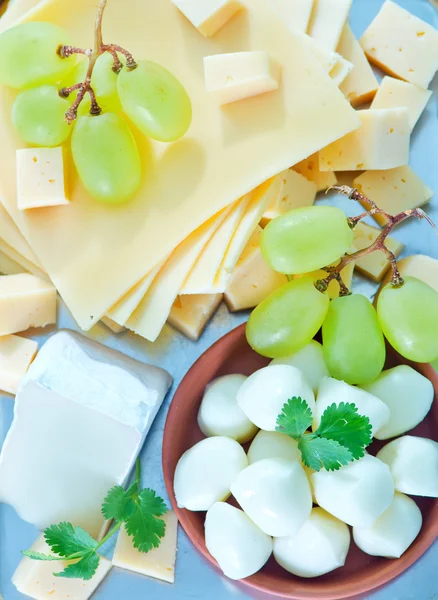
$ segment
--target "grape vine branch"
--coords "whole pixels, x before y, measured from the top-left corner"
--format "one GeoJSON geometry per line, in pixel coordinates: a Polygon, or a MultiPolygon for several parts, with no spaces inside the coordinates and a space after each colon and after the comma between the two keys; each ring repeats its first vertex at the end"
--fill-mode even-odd
{"type": "Polygon", "coordinates": [[[398,287],[402,286],[404,282],[398,269],[395,255],[391,252],[385,244],[386,239],[394,227],[406,220],[410,218],[426,219],[429,224],[435,229],[435,225],[428,215],[420,208],[406,210],[396,215],[392,215],[377,206],[374,201],[368,198],[356,189],[345,185],[341,186],[333,186],[326,191],[333,190],[345,195],[351,200],[358,201],[371,208],[358,216],[348,218],[348,224],[353,229],[363,218],[377,214],[383,215],[387,220],[387,224],[373,243],[369,246],[350,254],[345,254],[337,265],[323,268],[328,273],[327,277],[316,281],[315,286],[321,292],[325,292],[330,282],[336,280],[340,287],[340,295],[345,296],[351,293],[345,284],[342,279],[341,272],[349,263],[375,251],[383,251],[391,265],[392,272],[391,283],[394,287],[398,287]]]}
{"type": "Polygon", "coordinates": [[[77,95],[69,110],[65,114],[66,119],[69,124],[76,120],[78,109],[86,94],[90,96],[91,105],[90,112],[91,115],[98,115],[102,112],[91,84],[92,74],[97,60],[100,55],[107,52],[113,56],[113,71],[118,74],[123,66],[117,53],[122,54],[126,59],[126,69],[133,70],[138,66],[132,55],[129,51],[116,44],[103,44],[102,27],[103,14],[107,4],[107,0],[100,0],[95,23],[94,34],[94,49],[84,49],[72,46],[61,46],[58,51],[60,56],[64,58],[77,54],[82,54],[88,57],[89,62],[85,80],[68,87],[62,88],[59,93],[61,97],[66,98],[74,91],[78,91],[77,95]]]}

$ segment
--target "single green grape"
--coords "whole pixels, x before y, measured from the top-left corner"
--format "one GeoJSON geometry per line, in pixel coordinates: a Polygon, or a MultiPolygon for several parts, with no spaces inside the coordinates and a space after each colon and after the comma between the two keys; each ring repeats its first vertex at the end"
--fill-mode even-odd
{"type": "Polygon", "coordinates": [[[98,57],[93,70],[91,81],[91,85],[96,95],[100,107],[105,111],[118,112],[122,110],[117,88],[118,74],[112,70],[114,62],[113,56],[109,53],[103,53],[98,57]]]}
{"type": "Polygon", "coordinates": [[[73,69],[76,63],[76,57],[61,58],[58,51],[61,46],[69,44],[68,34],[65,30],[54,24],[43,22],[28,22],[6,30],[0,36],[0,84],[6,85],[13,88],[22,89],[44,84],[55,84],[65,77],[68,72],[73,69]]]}
{"type": "Polygon", "coordinates": [[[60,145],[67,139],[73,129],[65,120],[65,114],[70,106],[69,102],[59,96],[57,87],[46,85],[23,91],[17,96],[12,109],[12,121],[24,141],[28,144],[45,147],[52,147],[60,145]]]}
{"type": "Polygon", "coordinates": [[[366,384],[377,378],[384,366],[386,355],[386,350],[384,338],[374,307],[367,298],[359,294],[353,294],[332,300],[325,320],[322,327],[323,349],[325,361],[332,377],[346,382],[350,384],[366,384]]]}
{"type": "Polygon", "coordinates": [[[108,203],[120,203],[129,199],[137,190],[141,181],[141,162],[137,146],[132,133],[128,126],[121,116],[110,112],[95,116],[85,116],[79,117],[72,135],[72,156],[80,178],[90,195],[97,200],[108,203]]]}
{"type": "Polygon", "coordinates": [[[261,247],[263,255],[270,266],[276,271],[287,274],[299,274],[308,273],[329,265],[335,262],[347,252],[353,240],[353,233],[349,226],[344,212],[339,208],[328,206],[312,206],[294,209],[276,218],[267,225],[263,232],[261,240],[261,247]]]}
{"type": "Polygon", "coordinates": [[[329,306],[329,298],[317,290],[311,277],[306,276],[286,283],[257,306],[251,314],[246,327],[246,337],[250,346],[260,354],[272,358],[280,358],[291,354],[299,350],[311,340],[320,328],[326,316],[329,306]]]}
{"type": "Polygon", "coordinates": [[[413,361],[420,362],[431,362],[438,358],[438,293],[426,283],[414,277],[404,277],[404,284],[399,287],[394,287],[389,284],[384,287],[379,296],[377,304],[377,315],[384,334],[393,348],[403,356],[413,361]]]}
{"type": "Polygon", "coordinates": [[[129,70],[125,68],[119,73],[117,82],[119,97],[124,111],[137,127],[147,136],[163,142],[170,142],[181,138],[187,131],[191,123],[192,113],[191,101],[185,89],[175,76],[159,64],[149,61],[140,61],[134,70],[129,70]]]}

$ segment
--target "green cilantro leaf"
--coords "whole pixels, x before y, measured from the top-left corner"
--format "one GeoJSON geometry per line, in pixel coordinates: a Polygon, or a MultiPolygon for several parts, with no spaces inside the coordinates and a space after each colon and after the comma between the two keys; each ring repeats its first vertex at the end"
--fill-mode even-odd
{"type": "Polygon", "coordinates": [[[353,455],[349,450],[334,440],[313,436],[315,435],[303,435],[297,444],[302,456],[302,462],[308,467],[316,471],[320,471],[323,468],[329,471],[337,470],[342,466],[346,465],[353,461],[353,455]]]}
{"type": "Polygon", "coordinates": [[[26,551],[22,551],[22,554],[34,560],[47,561],[56,561],[63,560],[58,556],[48,555],[46,554],[33,551],[29,550],[24,550],[26,551]]]}
{"type": "Polygon", "coordinates": [[[124,521],[131,516],[135,508],[133,498],[137,491],[138,487],[136,481],[127,491],[122,486],[117,485],[110,489],[104,500],[102,507],[102,514],[108,520],[113,519],[117,521],[124,521]]]}
{"type": "Polygon", "coordinates": [[[297,440],[301,438],[305,431],[311,426],[313,418],[311,410],[307,402],[299,397],[293,397],[287,401],[284,405],[281,413],[278,417],[276,431],[284,433],[297,440]]]}
{"type": "Polygon", "coordinates": [[[90,580],[96,572],[100,561],[100,557],[94,550],[83,556],[79,561],[69,564],[63,571],[53,574],[57,577],[70,578],[79,578],[85,580],[90,580]]]}
{"type": "Polygon", "coordinates": [[[66,522],[62,522],[57,525],[52,525],[44,530],[44,537],[46,542],[54,553],[62,557],[70,557],[74,555],[80,556],[84,555],[98,546],[98,542],[91,537],[85,530],[78,526],[74,527],[71,523],[66,522]]]}
{"type": "Polygon", "coordinates": [[[135,507],[134,511],[125,522],[126,531],[133,539],[133,546],[142,552],[146,552],[159,546],[161,538],[165,535],[165,522],[160,517],[167,512],[167,508],[162,499],[156,495],[152,489],[143,489],[139,494],[134,497],[135,507]]]}
{"type": "Polygon", "coordinates": [[[330,440],[335,440],[350,451],[354,459],[358,459],[363,457],[365,453],[365,448],[372,442],[372,429],[369,418],[358,414],[357,408],[354,404],[341,402],[339,405],[333,404],[326,408],[322,416],[320,424],[315,434],[330,440]]]}

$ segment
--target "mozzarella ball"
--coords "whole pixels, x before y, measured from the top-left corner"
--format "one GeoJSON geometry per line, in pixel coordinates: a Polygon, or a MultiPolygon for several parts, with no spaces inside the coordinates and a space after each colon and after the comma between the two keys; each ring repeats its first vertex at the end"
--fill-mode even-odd
{"type": "Polygon", "coordinates": [[[438,443],[430,439],[412,436],[404,436],[387,444],[378,452],[377,457],[389,466],[393,478],[396,491],[412,495],[430,497],[438,497],[438,443]]]}
{"type": "Polygon", "coordinates": [[[389,420],[376,431],[375,437],[380,440],[384,440],[401,435],[417,426],[427,415],[431,407],[434,397],[434,391],[432,383],[425,377],[409,366],[405,365],[400,365],[382,372],[374,382],[360,387],[377,397],[387,405],[390,411],[389,420]]]}
{"type": "Polygon", "coordinates": [[[244,469],[248,463],[246,455],[242,447],[234,440],[224,437],[213,437],[202,440],[183,454],[179,460],[175,471],[174,484],[174,489],[177,505],[181,508],[185,508],[192,511],[206,511],[216,502],[224,500],[230,495],[230,486],[240,471],[244,469]]]}
{"type": "Polygon", "coordinates": [[[373,434],[389,420],[390,414],[389,408],[377,397],[359,388],[333,378],[324,378],[321,383],[318,391],[312,427],[314,431],[318,428],[323,414],[326,408],[334,404],[338,405],[342,402],[347,403],[354,403],[360,415],[367,416],[371,424],[373,434]]]}
{"type": "Polygon", "coordinates": [[[198,414],[198,424],[202,432],[208,437],[215,436],[223,436],[232,438],[240,443],[244,443],[253,438],[257,431],[257,427],[248,419],[237,403],[237,393],[242,384],[248,378],[239,374],[233,374],[220,377],[212,382],[207,388],[204,394],[198,414]]]}
{"type": "Polygon", "coordinates": [[[256,524],[265,533],[276,537],[294,535],[304,523],[310,514],[312,507],[312,501],[310,487],[305,472],[299,462],[275,458],[269,458],[257,462],[249,466],[238,474],[231,487],[232,494],[246,513],[256,524]]]}
{"type": "Polygon", "coordinates": [[[244,512],[226,503],[219,502],[214,504],[207,513],[205,523],[205,540],[207,549],[219,565],[225,575],[234,580],[246,578],[260,570],[268,560],[272,552],[272,539],[258,528],[244,512]]]}
{"type": "Polygon", "coordinates": [[[298,576],[307,578],[320,576],[332,571],[344,565],[350,544],[350,533],[347,525],[317,506],[312,510],[311,514],[300,530],[293,536],[274,538],[274,556],[278,564],[291,573],[298,576]]]}
{"type": "Polygon", "coordinates": [[[302,463],[303,468],[308,479],[310,487],[312,498],[312,500],[313,504],[317,504],[312,479],[312,475],[316,472],[311,468],[302,463]]]}
{"type": "Polygon", "coordinates": [[[322,345],[315,340],[311,340],[307,345],[297,352],[286,357],[275,359],[271,361],[270,365],[278,365],[282,364],[294,366],[300,370],[308,384],[312,387],[315,394],[322,379],[329,376],[329,372],[324,360],[322,345]]]}
{"type": "Polygon", "coordinates": [[[277,432],[265,431],[261,430],[255,437],[250,446],[247,454],[248,458],[249,464],[268,458],[281,458],[292,461],[301,459],[301,454],[298,448],[298,442],[292,438],[285,434],[277,432]]]}
{"type": "Polygon", "coordinates": [[[323,470],[316,472],[311,476],[317,504],[342,521],[352,526],[367,527],[373,524],[390,505],[394,496],[394,486],[389,468],[383,462],[372,456],[367,454],[362,458],[341,468],[337,471],[329,471],[323,470]]]}
{"type": "Polygon", "coordinates": [[[257,371],[247,378],[240,388],[237,394],[237,400],[240,407],[249,419],[262,430],[275,431],[277,419],[287,401],[293,397],[300,397],[305,400],[312,410],[315,404],[313,391],[298,368],[288,365],[271,365],[257,371]]]}
{"type": "Polygon", "coordinates": [[[393,501],[389,507],[377,520],[373,525],[367,528],[353,527],[353,537],[356,544],[362,551],[370,555],[391,558],[398,558],[409,548],[420,532],[422,524],[422,514],[415,502],[411,498],[400,493],[395,493],[393,501]]]}

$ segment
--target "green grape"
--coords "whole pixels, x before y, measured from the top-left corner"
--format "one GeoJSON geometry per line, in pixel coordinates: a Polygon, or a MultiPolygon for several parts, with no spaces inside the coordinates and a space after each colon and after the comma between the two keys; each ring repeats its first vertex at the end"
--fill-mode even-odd
{"type": "Polygon", "coordinates": [[[311,272],[334,263],[347,252],[353,240],[353,233],[349,226],[344,212],[339,208],[327,206],[313,206],[294,209],[278,217],[269,223],[262,233],[261,247],[264,258],[275,271],[288,274],[301,274],[311,272]]]}
{"type": "Polygon", "coordinates": [[[85,116],[79,117],[72,135],[72,156],[79,175],[85,187],[92,197],[100,201],[108,203],[120,203],[125,201],[133,195],[140,185],[141,179],[141,163],[138,150],[132,133],[122,117],[114,113],[104,113],[98,116],[85,116]]]}
{"type": "Polygon", "coordinates": [[[25,142],[32,145],[47,147],[53,147],[62,144],[70,135],[72,128],[65,119],[65,112],[69,109],[70,105],[68,101],[60,97],[56,87],[47,85],[23,91],[17,96],[12,109],[12,122],[25,142]]]}
{"type": "Polygon", "coordinates": [[[94,67],[91,80],[91,85],[96,95],[100,107],[105,111],[117,112],[122,110],[121,104],[119,98],[117,88],[118,75],[112,69],[114,63],[113,56],[109,53],[104,53],[99,56],[94,67]]]}
{"type": "Polygon", "coordinates": [[[181,83],[172,74],[159,64],[149,61],[140,61],[134,70],[123,69],[118,75],[118,91],[123,110],[134,123],[145,135],[157,140],[165,142],[175,141],[183,136],[191,125],[192,111],[190,99],[181,83]]]}
{"type": "Polygon", "coordinates": [[[418,362],[431,362],[438,358],[438,293],[426,283],[414,277],[405,277],[403,286],[394,287],[389,284],[384,287],[379,296],[377,304],[377,315],[384,334],[393,348],[403,356],[410,360],[418,362]]]}
{"type": "Polygon", "coordinates": [[[72,56],[64,59],[58,53],[58,49],[63,45],[69,44],[68,35],[61,27],[50,23],[40,22],[31,22],[19,25],[3,32],[0,36],[0,83],[13,88],[22,89],[44,84],[54,84],[60,81],[76,64],[76,57],[72,56]]]}
{"type": "Polygon", "coordinates": [[[384,366],[386,355],[385,341],[373,306],[367,298],[357,293],[332,300],[325,320],[322,327],[323,347],[325,361],[331,375],[350,384],[366,384],[377,378],[384,366]]]}
{"type": "Polygon", "coordinates": [[[329,307],[329,298],[317,290],[311,277],[306,276],[286,283],[257,306],[251,314],[246,327],[246,335],[249,345],[260,354],[272,358],[280,358],[296,352],[308,343],[314,336],[322,325],[329,307]]]}

